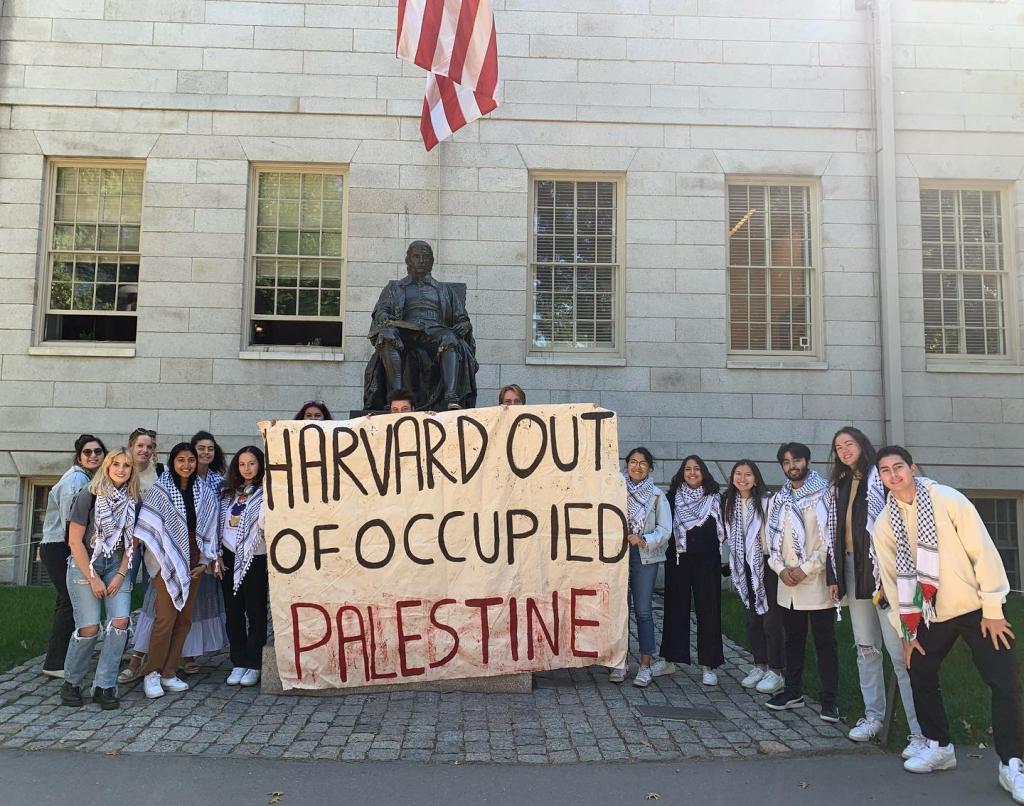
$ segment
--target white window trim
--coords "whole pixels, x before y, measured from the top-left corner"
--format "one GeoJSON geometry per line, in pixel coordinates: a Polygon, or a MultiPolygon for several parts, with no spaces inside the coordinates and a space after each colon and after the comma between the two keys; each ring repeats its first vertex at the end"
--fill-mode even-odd
{"type": "MultiPolygon", "coordinates": [[[[1018,295],[1019,282],[1015,268],[1017,260],[1015,208],[1010,184],[1000,181],[968,180],[920,180],[918,191],[918,228],[921,222],[920,203],[920,191],[925,189],[946,190],[993,190],[999,192],[1002,215],[1003,271],[1006,281],[1004,292],[1005,308],[1006,354],[989,356],[961,354],[943,354],[925,353],[925,371],[941,373],[945,372],[1006,373],[1024,372],[1021,362],[1021,343],[1019,326],[1021,301],[1018,295]]],[[[917,247],[919,252],[918,269],[923,284],[923,243],[919,235],[917,247]]],[[[922,292],[922,345],[924,329],[922,292]]]]}
{"type": "Polygon", "coordinates": [[[825,359],[823,316],[823,277],[824,273],[822,241],[821,186],[819,177],[764,174],[747,175],[733,174],[726,176],[723,207],[726,284],[726,314],[727,368],[735,368],[824,370],[828,368],[825,359]],[[731,308],[728,283],[729,259],[729,233],[728,188],[732,184],[739,185],[808,187],[809,201],[811,244],[811,334],[813,349],[806,352],[779,351],[733,350],[730,343],[731,325],[731,308]]]}
{"type": "Polygon", "coordinates": [[[344,360],[344,342],[347,336],[346,322],[347,302],[348,235],[350,170],[348,165],[335,163],[295,163],[253,162],[250,166],[243,292],[241,341],[239,358],[245,360],[304,360],[340,362],[344,360]],[[259,345],[251,343],[252,319],[274,317],[256,317],[254,313],[255,279],[255,266],[258,202],[258,177],[261,172],[297,173],[334,173],[343,176],[341,263],[340,314],[337,320],[331,317],[312,317],[313,320],[338,321],[342,327],[342,345],[338,347],[291,345],[259,345]]]}
{"type": "Polygon", "coordinates": [[[625,296],[626,292],[625,227],[626,175],[621,172],[598,172],[544,170],[528,172],[529,211],[527,219],[528,239],[525,355],[524,364],[531,365],[625,366],[625,296]],[[536,237],[533,224],[536,207],[535,183],[540,180],[557,180],[577,182],[598,181],[614,181],[616,188],[616,259],[618,267],[615,290],[616,298],[613,312],[616,338],[614,347],[607,349],[573,349],[564,347],[538,348],[533,343],[534,274],[536,263],[536,237]]]}
{"type": "Polygon", "coordinates": [[[1016,502],[1018,534],[1018,579],[1024,587],[1024,496],[1020,491],[1008,490],[1003,491],[995,490],[971,491],[964,490],[963,494],[970,500],[985,499],[1010,499],[1016,502]]]}
{"type": "MultiPolygon", "coordinates": [[[[146,195],[146,161],[137,159],[97,158],[47,158],[43,185],[44,225],[41,229],[37,261],[37,276],[40,280],[33,326],[32,342],[28,354],[38,355],[108,357],[134,357],[136,342],[45,340],[45,322],[49,309],[49,302],[52,280],[52,267],[49,260],[53,235],[56,194],[56,175],[59,167],[131,168],[143,170],[142,214],[140,221],[140,259],[139,274],[140,300],[144,273],[144,255],[141,248],[141,241],[145,231],[146,195]]],[[[109,312],[113,315],[125,316],[127,312],[109,312]]],[[[138,308],[134,313],[138,322],[138,308]]]]}
{"type": "Polygon", "coordinates": [[[33,508],[33,488],[37,486],[53,486],[59,482],[61,476],[30,476],[23,477],[20,487],[21,497],[21,507],[20,516],[18,520],[20,533],[15,535],[15,543],[21,546],[14,555],[15,564],[13,580],[15,584],[24,586],[28,584],[32,558],[31,551],[31,532],[33,508]]]}

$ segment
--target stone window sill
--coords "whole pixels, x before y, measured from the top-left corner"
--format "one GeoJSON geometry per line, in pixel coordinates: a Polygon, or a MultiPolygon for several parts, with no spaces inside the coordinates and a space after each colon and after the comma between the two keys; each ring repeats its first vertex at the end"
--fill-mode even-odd
{"type": "Polygon", "coordinates": [[[605,354],[575,354],[553,353],[549,355],[535,354],[526,356],[525,361],[526,366],[568,366],[591,367],[623,367],[627,365],[626,359],[621,356],[605,354]]]}
{"type": "Polygon", "coordinates": [[[734,357],[727,359],[726,365],[728,369],[808,370],[817,371],[823,371],[828,369],[827,362],[815,359],[810,360],[774,357],[734,357]]]}
{"type": "Polygon", "coordinates": [[[340,350],[259,350],[250,349],[239,351],[239,359],[244,360],[293,361],[326,362],[344,362],[344,352],[340,350]]]}
{"type": "Polygon", "coordinates": [[[134,344],[122,346],[114,346],[92,342],[83,343],[71,342],[51,342],[29,347],[28,354],[38,356],[91,357],[126,358],[134,358],[136,354],[136,348],[134,344]]]}
{"type": "Polygon", "coordinates": [[[927,372],[942,373],[970,373],[993,374],[1024,374],[1024,366],[1002,363],[967,362],[954,360],[948,361],[938,361],[932,360],[926,362],[925,368],[927,372]]]}

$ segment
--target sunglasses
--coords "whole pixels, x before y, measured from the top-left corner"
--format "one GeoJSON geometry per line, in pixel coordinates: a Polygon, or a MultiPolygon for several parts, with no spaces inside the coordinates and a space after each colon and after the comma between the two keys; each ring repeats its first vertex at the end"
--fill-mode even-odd
{"type": "Polygon", "coordinates": [[[92,449],[86,448],[81,451],[81,455],[90,457],[95,456],[102,456],[106,452],[101,448],[92,449]]]}
{"type": "Polygon", "coordinates": [[[130,433],[129,439],[133,439],[135,437],[144,435],[155,439],[157,436],[157,432],[154,430],[142,428],[137,428],[130,433]]]}
{"type": "Polygon", "coordinates": [[[302,406],[303,409],[311,405],[315,405],[319,407],[324,407],[325,405],[324,401],[320,400],[311,400],[305,402],[302,406]]]}

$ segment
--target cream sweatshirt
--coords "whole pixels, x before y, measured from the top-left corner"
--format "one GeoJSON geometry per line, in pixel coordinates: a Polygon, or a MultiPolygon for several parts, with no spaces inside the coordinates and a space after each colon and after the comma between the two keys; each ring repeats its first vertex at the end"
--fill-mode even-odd
{"type": "MultiPolygon", "coordinates": [[[[1002,560],[976,509],[964,495],[954,489],[925,478],[924,483],[931,500],[936,525],[939,560],[939,588],[936,597],[935,621],[946,621],[980,609],[984,618],[1003,619],[1003,605],[1010,588],[1002,560]]],[[[890,604],[888,616],[896,630],[901,633],[896,581],[896,547],[889,515],[891,506],[899,506],[906,526],[912,555],[916,554],[918,500],[906,505],[890,494],[885,507],[877,520],[872,536],[883,586],[890,604]]]]}

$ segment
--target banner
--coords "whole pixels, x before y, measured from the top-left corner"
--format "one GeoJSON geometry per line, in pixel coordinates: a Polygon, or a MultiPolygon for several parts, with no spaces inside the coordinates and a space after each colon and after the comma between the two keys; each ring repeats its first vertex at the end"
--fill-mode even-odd
{"type": "Polygon", "coordinates": [[[626,654],[628,565],[625,487],[619,468],[615,414],[589,404],[499,407],[425,414],[379,415],[338,422],[294,421],[260,424],[266,438],[265,519],[277,664],[284,689],[332,688],[495,675],[597,664],[622,665],[626,654]]]}

